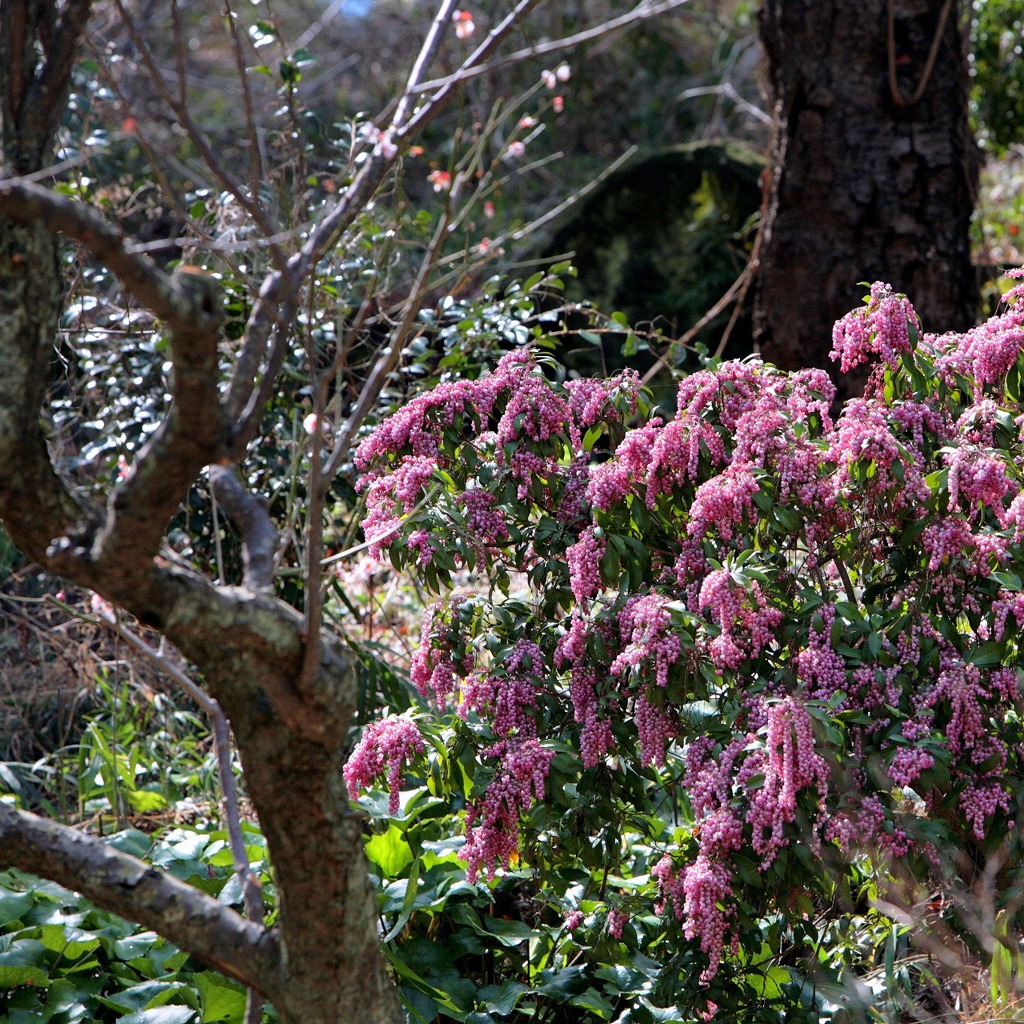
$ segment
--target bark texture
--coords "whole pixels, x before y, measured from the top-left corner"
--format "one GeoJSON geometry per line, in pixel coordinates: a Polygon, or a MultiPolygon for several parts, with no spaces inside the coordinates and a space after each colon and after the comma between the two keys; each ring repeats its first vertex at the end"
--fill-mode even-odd
{"type": "Polygon", "coordinates": [[[814,365],[832,368],[829,358],[833,322],[860,303],[865,290],[858,282],[887,281],[912,299],[927,331],[962,330],[974,324],[979,294],[970,256],[969,225],[975,197],[977,166],[975,145],[969,129],[967,99],[967,45],[961,0],[764,0],[761,27],[774,103],[773,170],[767,197],[754,335],[765,358],[786,369],[814,365]],[[892,7],[893,46],[888,45],[889,3],[892,7]],[[934,42],[934,67],[927,69],[934,42]]]}
{"type": "MultiPolygon", "coordinates": [[[[231,721],[246,774],[246,784],[266,836],[280,899],[277,925],[269,931],[155,870],[107,849],[98,841],[9,808],[0,809],[0,865],[46,874],[112,910],[163,933],[198,958],[268,996],[287,1024],[385,1023],[405,1019],[378,943],[375,904],[362,851],[361,824],[349,810],[341,772],[342,747],[356,704],[355,674],[341,645],[327,634],[319,639],[313,671],[302,672],[308,640],[301,614],[264,592],[270,567],[258,561],[248,587],[218,587],[160,551],[166,524],[204,466],[230,458],[234,425],[217,392],[217,357],[222,301],[209,280],[167,276],[150,259],[127,252],[118,232],[93,211],[17,176],[36,173],[51,160],[53,137],[67,94],[71,65],[89,10],[88,0],[58,2],[0,0],[0,500],[0,519],[18,548],[41,565],[95,591],[163,632],[195,666],[231,721]],[[77,240],[118,275],[124,287],[159,316],[169,334],[173,397],[165,420],[102,507],[77,498],[50,461],[41,408],[64,297],[57,231],[77,240]]],[[[229,497],[248,513],[242,526],[255,553],[267,560],[267,519],[239,495],[240,481],[229,497]]]]}

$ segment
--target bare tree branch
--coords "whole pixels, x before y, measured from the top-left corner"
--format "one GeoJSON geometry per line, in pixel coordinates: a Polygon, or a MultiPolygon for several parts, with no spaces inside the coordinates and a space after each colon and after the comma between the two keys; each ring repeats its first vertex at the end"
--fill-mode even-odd
{"type": "Polygon", "coordinates": [[[264,909],[259,883],[250,868],[242,829],[237,790],[232,763],[232,746],[229,724],[219,703],[189,678],[181,668],[166,656],[153,648],[135,632],[127,627],[115,611],[112,615],[101,613],[97,618],[161,671],[167,675],[205,711],[213,727],[219,777],[224,805],[224,814],[235,871],[240,883],[249,920],[259,924],[263,923],[264,909]]]}
{"type": "Polygon", "coordinates": [[[0,802],[0,864],[43,876],[82,894],[102,908],[154,930],[215,969],[271,997],[282,984],[283,974],[277,935],[246,919],[207,894],[93,837],[0,802]]]}
{"type": "MultiPolygon", "coordinates": [[[[277,231],[258,195],[249,195],[247,191],[228,170],[212,149],[204,133],[195,123],[185,102],[174,95],[159,68],[150,48],[139,32],[133,18],[121,0],[114,0],[135,45],[139,50],[152,82],[187,133],[208,168],[251,218],[266,238],[274,237],[277,231]]],[[[268,251],[279,269],[283,267],[285,260],[283,251],[276,244],[268,243],[268,251]]],[[[181,82],[182,96],[187,92],[187,82],[181,82]]]]}
{"type": "Polygon", "coordinates": [[[259,499],[247,491],[234,468],[222,465],[210,465],[209,470],[211,486],[216,499],[225,510],[242,534],[243,559],[244,567],[243,586],[254,591],[271,590],[273,583],[273,575],[279,534],[266,509],[259,499]]]}
{"type": "MultiPolygon", "coordinates": [[[[500,68],[531,58],[564,51],[629,28],[642,21],[665,14],[686,4],[691,0],[645,0],[632,11],[575,34],[552,40],[546,40],[485,63],[475,59],[478,54],[473,54],[451,75],[421,83],[413,87],[413,92],[422,93],[434,90],[447,90],[468,80],[491,72],[500,68]]],[[[439,92],[435,99],[443,94],[439,92]]]]}
{"type": "MultiPolygon", "coordinates": [[[[489,33],[473,53],[466,58],[458,71],[447,79],[440,82],[434,95],[408,120],[400,124],[394,124],[395,134],[407,139],[412,137],[439,114],[455,94],[456,87],[466,78],[473,77],[472,69],[482,65],[494,54],[511,32],[520,25],[532,11],[545,0],[520,0],[515,6],[489,33]]],[[[417,91],[426,91],[424,86],[417,88],[414,82],[409,85],[417,91]]]]}
{"type": "Polygon", "coordinates": [[[199,315],[207,314],[196,306],[196,296],[183,287],[180,280],[168,275],[148,256],[128,252],[120,229],[111,224],[91,206],[70,199],[41,186],[19,178],[0,179],[0,213],[16,223],[24,224],[41,223],[52,233],[58,233],[77,242],[117,276],[127,291],[144,306],[173,327],[179,323],[185,328],[199,315]]]}
{"type": "Polygon", "coordinates": [[[217,281],[201,274],[181,274],[178,285],[189,297],[195,315],[172,326],[170,349],[172,362],[171,405],[166,417],[140,453],[125,478],[111,492],[106,523],[94,542],[92,556],[97,562],[111,561],[143,563],[157,553],[170,519],[204,466],[221,459],[227,450],[228,432],[218,392],[218,343],[223,312],[217,281]]]}
{"type": "Polygon", "coordinates": [[[436,55],[442,41],[444,32],[449,26],[456,0],[442,0],[411,70],[403,93],[399,99],[392,121],[392,128],[401,127],[407,115],[418,85],[424,73],[436,55]]]}

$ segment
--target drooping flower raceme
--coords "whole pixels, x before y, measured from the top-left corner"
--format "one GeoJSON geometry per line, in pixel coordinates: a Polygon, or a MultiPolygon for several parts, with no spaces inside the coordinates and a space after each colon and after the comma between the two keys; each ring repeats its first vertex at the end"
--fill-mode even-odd
{"type": "Polygon", "coordinates": [[[369,788],[373,783],[383,778],[389,791],[389,814],[396,815],[399,808],[402,771],[425,751],[425,743],[415,722],[406,717],[394,716],[370,724],[346,763],[343,772],[350,798],[354,800],[361,789],[369,788]]]}

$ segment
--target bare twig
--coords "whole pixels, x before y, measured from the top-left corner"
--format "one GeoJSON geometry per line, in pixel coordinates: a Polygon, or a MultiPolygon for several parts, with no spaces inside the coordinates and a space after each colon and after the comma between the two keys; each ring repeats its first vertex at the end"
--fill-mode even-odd
{"type": "Polygon", "coordinates": [[[407,336],[416,316],[431,273],[436,265],[441,245],[447,232],[448,216],[446,212],[437,225],[434,235],[424,255],[415,281],[403,309],[403,317],[398,327],[393,331],[388,344],[381,352],[366,383],[362,387],[359,398],[338,437],[324,471],[324,477],[329,480],[338,470],[345,458],[359,428],[372,408],[390,375],[399,363],[407,336]]]}
{"type": "Polygon", "coordinates": [[[417,93],[439,90],[435,98],[439,98],[447,90],[470,79],[489,73],[499,68],[531,58],[559,52],[605,37],[617,31],[626,29],[642,21],[665,14],[686,4],[690,0],[662,0],[655,2],[644,1],[630,12],[573,35],[537,43],[497,59],[483,63],[476,59],[479,51],[466,60],[461,67],[450,75],[422,83],[414,88],[417,93]]]}
{"type": "MultiPolygon", "coordinates": [[[[149,46],[139,32],[133,18],[126,8],[122,0],[114,0],[135,45],[138,49],[151,80],[165,102],[175,115],[206,164],[225,190],[229,192],[252,219],[254,223],[265,237],[270,238],[277,232],[257,194],[252,196],[227,169],[214,152],[201,129],[193,121],[187,103],[180,100],[173,94],[157,64],[149,46]]],[[[282,250],[273,244],[267,247],[275,265],[280,269],[284,266],[286,258],[282,250]]]]}
{"type": "Polygon", "coordinates": [[[261,183],[265,179],[258,127],[256,122],[251,87],[241,40],[238,30],[238,17],[231,4],[231,0],[224,0],[224,15],[228,23],[238,78],[241,85],[250,163],[250,193],[258,197],[261,183]]]}
{"type": "Polygon", "coordinates": [[[241,823],[237,791],[232,763],[232,746],[228,721],[218,702],[188,677],[180,667],[126,626],[116,613],[111,615],[99,613],[98,620],[169,677],[202,708],[209,718],[213,727],[219,779],[223,796],[225,821],[233,863],[243,894],[248,918],[257,923],[263,923],[264,909],[259,882],[250,869],[241,823]]]}
{"type": "Polygon", "coordinates": [[[746,264],[740,274],[716,303],[689,329],[678,339],[674,341],[669,348],[642,377],[642,382],[647,383],[668,363],[672,349],[687,346],[700,332],[709,323],[731,303],[735,303],[733,313],[714,354],[716,359],[722,355],[744,299],[759,264],[759,255],[764,227],[763,218],[757,231],[751,251],[746,264]]]}
{"type": "Polygon", "coordinates": [[[449,26],[456,0],[442,0],[428,31],[423,44],[412,67],[404,90],[399,99],[392,121],[392,129],[401,128],[408,114],[413,97],[424,73],[436,55],[441,43],[445,29],[449,26]]]}

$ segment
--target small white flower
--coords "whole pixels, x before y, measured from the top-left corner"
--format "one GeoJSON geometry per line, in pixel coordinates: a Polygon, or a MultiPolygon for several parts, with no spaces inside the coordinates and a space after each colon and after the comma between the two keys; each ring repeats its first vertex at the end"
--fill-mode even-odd
{"type": "Polygon", "coordinates": [[[396,157],[398,153],[398,148],[391,138],[390,133],[382,133],[377,141],[376,151],[388,159],[392,159],[396,157]]]}

